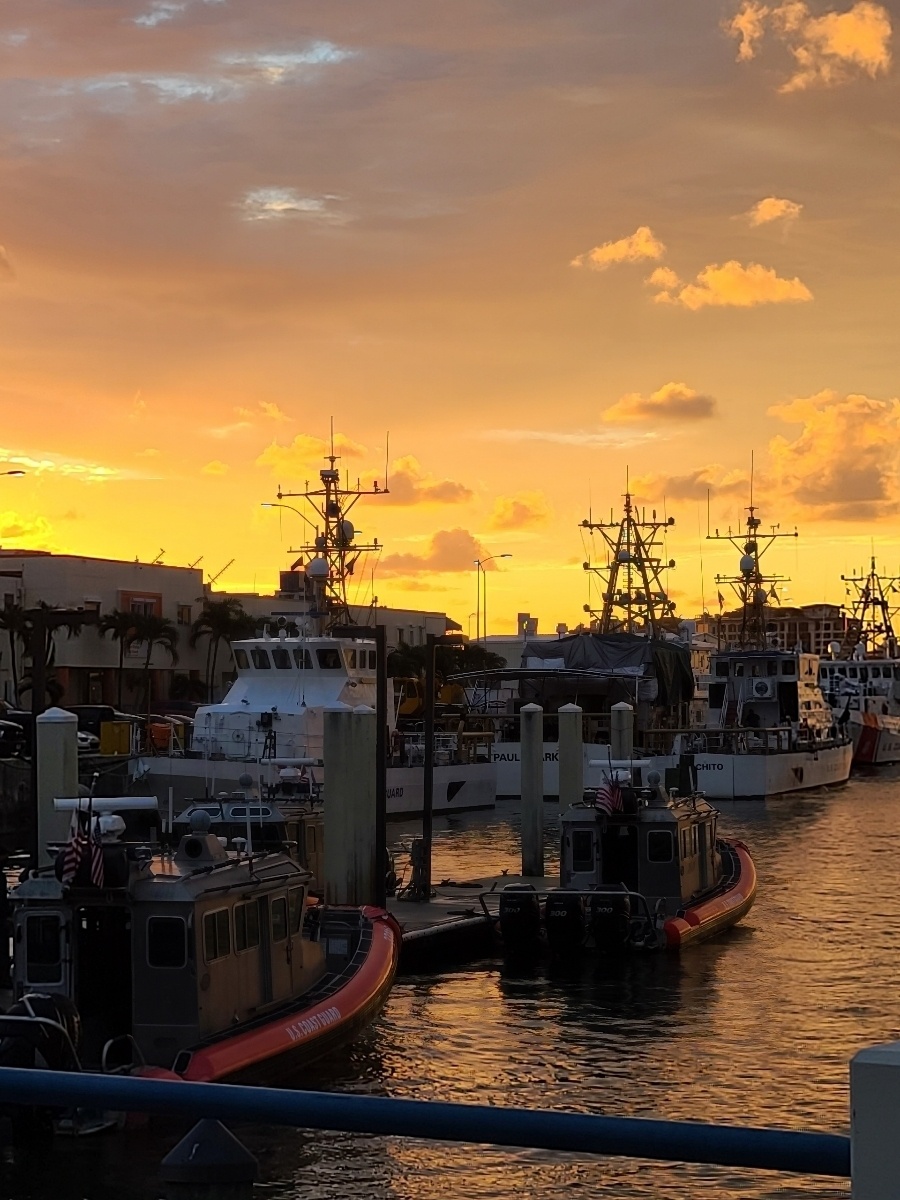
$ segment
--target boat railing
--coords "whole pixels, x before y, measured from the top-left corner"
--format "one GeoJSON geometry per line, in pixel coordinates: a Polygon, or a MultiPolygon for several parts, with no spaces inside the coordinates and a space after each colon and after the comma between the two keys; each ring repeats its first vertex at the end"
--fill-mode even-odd
{"type": "Polygon", "coordinates": [[[32,1010],[26,995],[22,1002],[30,1009],[27,1015],[0,1014],[0,1038],[16,1038],[37,1026],[50,1030],[60,1036],[69,1056],[74,1071],[81,1072],[83,1067],[68,1030],[63,1024],[50,1018],[37,1015],[32,1010]]]}

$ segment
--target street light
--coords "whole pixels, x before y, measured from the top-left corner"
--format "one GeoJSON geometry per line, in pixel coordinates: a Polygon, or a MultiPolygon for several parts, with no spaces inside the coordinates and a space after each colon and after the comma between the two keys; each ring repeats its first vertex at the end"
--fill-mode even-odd
{"type": "Polygon", "coordinates": [[[492,555],[482,560],[474,560],[477,567],[477,609],[479,613],[483,610],[484,617],[483,622],[484,636],[480,639],[480,620],[477,615],[476,625],[477,631],[476,640],[482,640],[486,645],[487,631],[487,599],[486,576],[485,568],[488,563],[496,559],[513,557],[512,553],[502,553],[497,555],[492,555]],[[484,594],[483,607],[481,603],[482,588],[484,594]]]}
{"type": "Polygon", "coordinates": [[[316,527],[306,516],[302,511],[295,507],[284,503],[266,502],[261,502],[261,507],[272,508],[281,508],[290,510],[300,517],[307,525],[317,533],[318,531],[316,527]]]}

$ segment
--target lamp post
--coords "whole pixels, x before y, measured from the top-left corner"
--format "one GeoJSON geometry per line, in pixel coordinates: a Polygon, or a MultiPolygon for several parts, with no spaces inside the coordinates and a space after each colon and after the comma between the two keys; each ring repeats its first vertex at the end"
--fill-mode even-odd
{"type": "Polygon", "coordinates": [[[261,502],[260,506],[268,508],[282,508],[293,512],[301,518],[312,529],[317,532],[316,526],[311,522],[301,510],[288,504],[272,502],[261,502]]]}
{"type": "Polygon", "coordinates": [[[483,639],[480,635],[479,623],[477,623],[477,633],[476,640],[480,640],[486,645],[487,631],[487,599],[486,576],[485,568],[488,563],[497,559],[513,557],[512,553],[503,553],[496,555],[492,555],[482,560],[474,560],[477,568],[477,591],[479,612],[483,611],[483,628],[484,634],[483,639]],[[483,604],[480,602],[483,588],[483,604]]]}

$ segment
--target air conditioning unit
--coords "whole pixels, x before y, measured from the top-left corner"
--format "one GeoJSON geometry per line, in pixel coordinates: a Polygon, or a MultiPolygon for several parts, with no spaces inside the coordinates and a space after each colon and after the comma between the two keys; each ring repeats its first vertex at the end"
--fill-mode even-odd
{"type": "Polygon", "coordinates": [[[776,680],[769,678],[763,679],[756,679],[752,681],[751,692],[752,698],[758,700],[775,698],[776,692],[776,680]]]}

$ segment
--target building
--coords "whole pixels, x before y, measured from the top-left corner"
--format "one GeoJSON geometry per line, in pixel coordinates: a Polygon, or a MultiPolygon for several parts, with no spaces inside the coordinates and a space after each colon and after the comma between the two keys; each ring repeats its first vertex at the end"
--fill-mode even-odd
{"type": "MultiPolygon", "coordinates": [[[[150,705],[206,700],[207,640],[191,647],[190,632],[207,599],[235,598],[261,625],[283,618],[300,619],[309,607],[300,597],[282,593],[271,595],[209,592],[200,569],[36,551],[0,550],[0,610],[30,609],[43,605],[80,610],[100,616],[115,610],[169,618],[178,631],[176,662],[163,647],[153,646],[150,661],[150,705]]],[[[61,630],[54,635],[50,676],[55,693],[63,704],[118,704],[120,643],[87,624],[77,636],[68,636],[61,630]]],[[[461,627],[441,612],[366,607],[352,610],[353,620],[365,625],[385,624],[389,650],[402,643],[423,645],[429,632],[438,636],[461,627]]],[[[0,697],[13,706],[30,703],[29,682],[31,667],[26,648],[13,629],[0,632],[0,697]],[[20,686],[15,696],[14,675],[20,686]],[[15,649],[15,672],[11,660],[15,649]]],[[[146,643],[125,646],[121,684],[122,706],[130,711],[146,702],[146,643]]],[[[230,648],[220,646],[211,693],[219,700],[235,675],[230,648]]]]}
{"type": "MultiPolygon", "coordinates": [[[[818,603],[799,606],[767,606],[765,610],[765,625],[768,638],[781,649],[792,650],[798,647],[805,652],[826,656],[830,643],[843,640],[847,625],[847,617],[841,605],[818,603]]],[[[739,644],[742,625],[742,610],[735,610],[716,616],[706,613],[697,619],[697,631],[715,637],[722,649],[735,648],[739,644]]]]}

